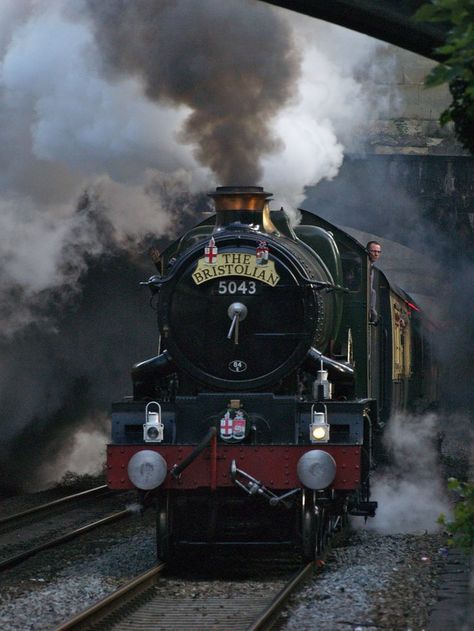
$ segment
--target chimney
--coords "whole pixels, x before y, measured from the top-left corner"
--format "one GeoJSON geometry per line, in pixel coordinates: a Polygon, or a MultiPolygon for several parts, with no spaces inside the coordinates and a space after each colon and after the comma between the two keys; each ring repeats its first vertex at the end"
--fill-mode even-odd
{"type": "Polygon", "coordinates": [[[259,186],[226,186],[217,188],[215,192],[208,194],[214,201],[216,209],[216,216],[215,233],[223,229],[234,228],[239,229],[246,228],[271,234],[277,231],[270,218],[268,202],[272,195],[259,186]]]}

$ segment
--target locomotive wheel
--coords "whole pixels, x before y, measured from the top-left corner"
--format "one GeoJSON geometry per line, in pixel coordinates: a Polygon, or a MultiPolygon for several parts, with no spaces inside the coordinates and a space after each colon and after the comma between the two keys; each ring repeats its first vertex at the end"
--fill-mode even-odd
{"type": "Polygon", "coordinates": [[[329,509],[325,504],[316,502],[314,492],[306,489],[302,492],[302,512],[301,516],[302,528],[302,556],[305,561],[313,561],[320,558],[328,544],[332,533],[334,520],[329,509]]]}
{"type": "Polygon", "coordinates": [[[157,554],[158,558],[165,562],[169,563],[175,557],[176,547],[173,538],[173,504],[169,492],[160,500],[157,515],[156,536],[157,540],[157,554]]]}
{"type": "Polygon", "coordinates": [[[317,544],[316,551],[318,555],[321,555],[329,542],[331,526],[332,521],[327,507],[319,505],[319,514],[317,538],[317,544]]]}
{"type": "Polygon", "coordinates": [[[302,490],[302,512],[301,516],[302,536],[302,555],[304,560],[308,562],[315,560],[317,552],[317,546],[319,526],[319,516],[317,512],[317,508],[314,501],[314,492],[307,489],[302,490]]]}

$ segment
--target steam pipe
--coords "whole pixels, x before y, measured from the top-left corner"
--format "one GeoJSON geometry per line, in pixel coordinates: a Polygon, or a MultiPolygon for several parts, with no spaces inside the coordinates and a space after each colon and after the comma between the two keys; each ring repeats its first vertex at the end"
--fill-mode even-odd
{"type": "Polygon", "coordinates": [[[304,363],[304,368],[313,374],[317,374],[321,367],[321,360],[325,369],[330,369],[335,370],[340,373],[343,373],[347,375],[354,375],[354,369],[349,365],[330,358],[324,355],[312,346],[309,350],[304,363]]]}
{"type": "Polygon", "coordinates": [[[173,465],[170,471],[171,475],[176,479],[178,479],[183,471],[194,461],[197,457],[210,443],[213,438],[216,434],[216,427],[210,427],[207,433],[200,443],[196,447],[179,465],[177,464],[173,465]]]}
{"type": "Polygon", "coordinates": [[[176,366],[166,350],[159,355],[141,362],[134,365],[131,372],[135,399],[154,396],[154,387],[157,381],[167,376],[176,371],[176,366]]]}

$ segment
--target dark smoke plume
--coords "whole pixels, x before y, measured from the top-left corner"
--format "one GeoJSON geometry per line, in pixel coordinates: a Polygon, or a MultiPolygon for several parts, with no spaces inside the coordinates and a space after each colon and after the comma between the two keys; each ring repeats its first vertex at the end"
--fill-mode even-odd
{"type": "Polygon", "coordinates": [[[237,0],[176,0],[172,1],[140,0],[133,2],[126,0],[88,0],[87,5],[95,25],[96,40],[104,56],[104,69],[109,76],[138,75],[143,81],[147,96],[154,101],[184,106],[192,109],[179,136],[181,141],[196,145],[195,157],[217,175],[221,183],[254,184],[262,175],[260,158],[281,148],[281,141],[272,133],[271,120],[296,91],[296,82],[299,76],[299,56],[292,44],[290,26],[260,2],[237,0]]]}
{"type": "Polygon", "coordinates": [[[130,393],[130,365],[156,353],[154,313],[147,306],[147,296],[138,283],[149,275],[149,261],[133,261],[124,250],[116,250],[93,262],[81,280],[82,291],[67,308],[51,304],[45,313],[56,324],[45,328],[44,323],[32,323],[16,336],[13,344],[7,340],[0,340],[0,355],[4,369],[0,385],[0,399],[2,403],[2,443],[0,447],[0,474],[2,478],[2,488],[22,486],[32,488],[45,482],[41,469],[45,465],[54,466],[60,454],[65,459],[73,450],[75,433],[80,428],[87,430],[100,429],[105,436],[108,426],[101,422],[112,401],[130,393]]]}

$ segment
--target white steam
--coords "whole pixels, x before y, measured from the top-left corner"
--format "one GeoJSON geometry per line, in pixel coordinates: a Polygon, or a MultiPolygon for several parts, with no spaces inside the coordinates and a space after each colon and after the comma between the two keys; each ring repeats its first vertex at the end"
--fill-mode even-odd
{"type": "MultiPolygon", "coordinates": [[[[86,11],[79,2],[73,7],[64,0],[5,0],[0,7],[0,257],[2,268],[0,307],[4,333],[12,333],[34,319],[38,294],[66,286],[65,293],[77,283],[86,265],[85,258],[96,257],[112,244],[135,246],[145,234],[171,235],[174,219],[162,195],[163,188],[194,193],[230,182],[215,182],[215,176],[196,162],[192,147],[178,142],[183,124],[191,111],[185,106],[153,103],[146,98],[141,80],[135,76],[110,79],[102,73],[101,58],[86,11]],[[85,190],[94,204],[94,212],[77,213],[78,200],[85,190]],[[111,227],[107,244],[98,233],[97,219],[105,220],[111,227]],[[14,318],[8,307],[13,292],[18,297],[14,318]]],[[[262,160],[264,186],[295,207],[302,198],[304,186],[335,176],[343,161],[344,146],[352,146],[376,111],[373,95],[366,92],[355,74],[363,67],[367,77],[373,70],[379,43],[366,37],[279,9],[278,15],[292,26],[294,41],[302,56],[302,73],[291,105],[277,115],[273,123],[275,135],[282,140],[282,151],[262,160]]]]}
{"type": "Polygon", "coordinates": [[[99,55],[87,22],[69,21],[63,13],[64,1],[4,3],[0,6],[0,148],[0,259],[2,263],[0,286],[0,315],[3,335],[13,333],[37,318],[37,303],[46,301],[44,292],[61,289],[64,297],[77,290],[77,282],[86,267],[86,259],[97,257],[113,244],[134,246],[145,234],[169,235],[173,229],[173,218],[163,200],[162,189],[191,192],[205,188],[210,176],[195,161],[190,150],[177,142],[174,135],[186,114],[183,108],[159,107],[148,102],[137,79],[127,79],[110,84],[99,75],[99,55]],[[86,191],[92,204],[87,212],[78,212],[78,201],[86,191]],[[107,243],[96,226],[104,221],[111,225],[107,243]]]}
{"type": "Polygon", "coordinates": [[[70,436],[67,442],[63,443],[60,457],[52,461],[48,459],[37,473],[37,477],[32,487],[36,490],[43,488],[47,488],[64,477],[67,472],[73,472],[78,475],[85,475],[98,476],[103,472],[108,434],[109,419],[105,416],[89,419],[90,427],[86,429],[81,429],[70,436]]]}
{"type": "Polygon", "coordinates": [[[376,81],[391,62],[389,58],[380,59],[377,54],[387,46],[383,43],[355,32],[316,20],[309,20],[297,13],[284,13],[292,25],[296,44],[303,51],[302,74],[294,101],[276,117],[275,127],[284,144],[283,151],[265,158],[263,162],[265,186],[276,193],[278,201],[290,210],[303,200],[305,186],[313,186],[323,179],[332,179],[338,174],[346,151],[357,152],[362,150],[371,123],[392,105],[389,93],[376,88],[376,81]]]}
{"type": "Polygon", "coordinates": [[[375,518],[367,520],[367,527],[385,533],[403,533],[425,531],[433,532],[439,529],[437,519],[441,513],[449,513],[448,501],[445,493],[436,440],[436,429],[438,425],[438,419],[434,413],[422,416],[397,413],[388,423],[383,442],[390,456],[390,465],[380,473],[377,471],[373,479],[371,495],[374,500],[378,501],[378,508],[375,518]]]}
{"type": "Polygon", "coordinates": [[[100,57],[87,22],[70,22],[62,13],[63,2],[39,3],[26,21],[18,27],[2,61],[1,76],[5,102],[12,120],[17,120],[19,115],[25,116],[31,147],[23,147],[24,160],[45,160],[71,170],[77,179],[106,172],[116,179],[124,181],[139,177],[146,167],[169,172],[181,168],[199,170],[189,151],[177,142],[174,135],[188,113],[185,108],[158,107],[145,99],[140,82],[133,77],[110,83],[99,75],[100,57]]]}

